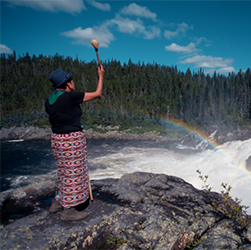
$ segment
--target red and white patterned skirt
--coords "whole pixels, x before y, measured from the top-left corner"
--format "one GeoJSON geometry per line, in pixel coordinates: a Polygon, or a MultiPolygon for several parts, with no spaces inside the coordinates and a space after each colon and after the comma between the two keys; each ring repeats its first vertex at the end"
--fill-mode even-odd
{"type": "Polygon", "coordinates": [[[81,131],[77,132],[73,132],[68,134],[51,134],[51,145],[54,156],[57,162],[58,168],[58,190],[60,197],[60,202],[63,207],[68,207],[77,205],[85,202],[89,197],[89,177],[87,163],[87,151],[85,134],[81,131]]]}

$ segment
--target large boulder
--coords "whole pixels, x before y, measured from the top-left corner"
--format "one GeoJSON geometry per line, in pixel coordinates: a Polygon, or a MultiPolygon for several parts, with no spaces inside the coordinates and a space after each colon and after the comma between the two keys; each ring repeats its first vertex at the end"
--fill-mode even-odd
{"type": "MultiPolygon", "coordinates": [[[[90,214],[84,221],[60,221],[60,213],[49,215],[48,210],[49,206],[39,200],[33,200],[35,209],[32,214],[2,225],[1,232],[1,249],[10,249],[14,246],[18,249],[26,249],[30,246],[34,249],[117,249],[121,250],[138,249],[157,249],[161,250],[170,249],[184,249],[188,247],[196,249],[247,249],[251,248],[250,231],[250,224],[244,227],[236,219],[230,219],[226,213],[219,207],[212,204],[224,204],[224,197],[220,194],[197,189],[182,179],[174,176],[139,172],[127,174],[118,179],[108,179],[92,181],[94,200],[84,209],[90,214]]],[[[10,193],[8,199],[2,200],[2,210],[11,209],[18,203],[19,208],[27,197],[13,198],[10,193]]],[[[29,196],[27,188],[25,194],[29,196]]],[[[43,192],[45,195],[46,187],[43,192]]]]}

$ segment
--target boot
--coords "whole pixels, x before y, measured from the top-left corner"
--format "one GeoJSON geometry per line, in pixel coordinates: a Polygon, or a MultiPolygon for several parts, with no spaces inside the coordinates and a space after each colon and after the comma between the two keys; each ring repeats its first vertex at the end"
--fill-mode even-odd
{"type": "Polygon", "coordinates": [[[89,215],[85,212],[79,212],[73,207],[69,208],[70,209],[64,208],[63,210],[63,214],[62,212],[61,219],[64,220],[81,220],[87,217],[89,215]]]}
{"type": "Polygon", "coordinates": [[[59,200],[54,200],[56,199],[52,200],[52,203],[49,209],[49,213],[54,213],[58,212],[62,210],[62,207],[59,200]]]}

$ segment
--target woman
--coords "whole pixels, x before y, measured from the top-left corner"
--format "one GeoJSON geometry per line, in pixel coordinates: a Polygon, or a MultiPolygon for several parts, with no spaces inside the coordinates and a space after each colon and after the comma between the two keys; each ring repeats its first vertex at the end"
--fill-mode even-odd
{"type": "Polygon", "coordinates": [[[52,126],[51,144],[53,153],[57,162],[58,168],[58,190],[50,208],[50,213],[54,213],[63,210],[61,218],[63,220],[81,220],[88,216],[88,214],[84,212],[79,212],[74,208],[78,205],[85,202],[89,197],[89,178],[87,166],[87,155],[85,134],[82,131],[80,119],[82,112],[79,104],[102,96],[104,70],[102,64],[98,68],[98,73],[99,77],[98,84],[96,91],[88,93],[80,92],[75,92],[75,85],[72,77],[73,73],[68,73],[61,69],[57,69],[50,74],[49,79],[52,83],[55,90],[45,101],[45,109],[48,114],[50,122],[52,126]]]}

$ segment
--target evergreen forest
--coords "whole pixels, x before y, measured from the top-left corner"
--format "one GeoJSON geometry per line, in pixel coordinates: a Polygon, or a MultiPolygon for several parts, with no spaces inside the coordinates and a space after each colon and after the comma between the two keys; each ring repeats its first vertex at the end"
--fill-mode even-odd
{"type": "MultiPolygon", "coordinates": [[[[240,71],[226,75],[215,74],[206,76],[203,71],[193,72],[188,68],[186,72],[179,72],[176,66],[167,66],[155,64],[134,63],[130,60],[123,64],[116,60],[101,62],[105,70],[103,93],[101,98],[82,104],[82,123],[85,128],[90,128],[97,125],[108,126],[118,126],[126,128],[140,126],[148,123],[161,125],[161,121],[175,119],[195,127],[204,128],[213,124],[233,126],[251,125],[251,73],[249,68],[244,72],[240,71]]],[[[27,53],[17,58],[15,51],[12,55],[1,54],[1,127],[5,127],[36,124],[49,125],[47,116],[44,110],[44,101],[53,91],[51,83],[48,79],[49,74],[54,70],[61,68],[68,72],[72,72],[77,91],[91,92],[96,90],[98,79],[97,61],[86,62],[58,55],[52,56],[31,56],[27,53]]]]}

